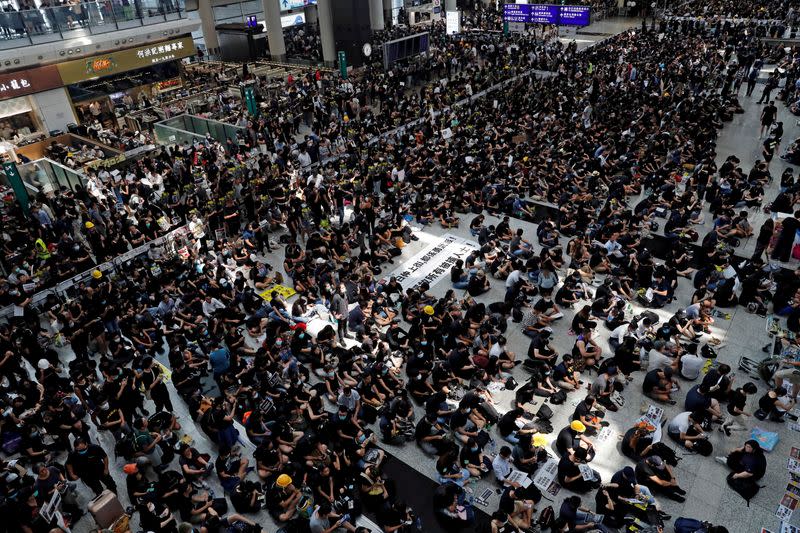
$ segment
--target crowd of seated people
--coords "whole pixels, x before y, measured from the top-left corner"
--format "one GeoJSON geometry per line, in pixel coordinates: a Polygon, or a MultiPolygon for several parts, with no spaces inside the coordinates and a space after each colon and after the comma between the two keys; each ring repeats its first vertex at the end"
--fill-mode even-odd
{"type": "MultiPolygon", "coordinates": [[[[746,404],[755,384],[735,385],[729,365],[719,364],[700,377],[697,358],[714,354],[716,312],[742,305],[762,314],[770,307],[800,332],[800,275],[765,269],[765,257],[788,261],[800,213],[754,229],[745,208],[772,199],[770,170],[760,161],[746,169],[734,155],[717,167],[715,139],[738,109],[737,95],[718,82],[730,63],[717,49],[759,50],[759,39],[740,28],[723,34],[678,26],[673,33],[626,31],[586,50],[527,38],[480,37],[443,41],[455,60],[440,67],[451,81],[410,95],[394,80],[381,97],[380,114],[362,107],[373,87],[368,79],[337,82],[337,97],[312,111],[314,135],[298,143],[289,127],[263,152],[250,136],[226,144],[207,139],[165,149],[116,175],[100,169],[84,189],[37,200],[6,227],[6,252],[21,255],[2,282],[2,303],[15,304],[10,326],[0,326],[3,453],[4,507],[26,533],[44,528],[39,511],[59,482],[98,494],[107,488],[132,505],[144,529],[167,531],[253,529],[255,515],[264,508],[276,523],[315,531],[358,530],[357,515],[367,513],[386,531],[414,532],[424,529],[385,467],[388,445],[418,446],[439,483],[431,503],[445,528],[476,526],[469,485],[485,477],[500,485],[499,510],[491,515],[492,532],[532,529],[542,494],[511,479],[514,467],[532,474],[555,453],[558,481],[569,493],[552,520],[565,530],[614,528],[670,520],[658,499],[684,500],[674,446],[711,456],[710,431],[726,435],[752,424],[746,404]],[[454,231],[464,220],[479,244],[450,275],[455,287],[439,298],[426,283],[406,288],[394,277],[381,280],[426,224],[454,231]],[[655,424],[632,422],[620,448],[631,461],[606,479],[589,464],[599,456],[596,439],[633,386],[672,413],[662,431],[673,445],[655,441],[655,424]],[[32,305],[30,281],[44,267],[65,278],[159,236],[166,216],[193,224],[177,254],[155,248],[110,272],[97,269],[67,301],[51,295],[42,306],[32,305]],[[533,397],[548,397],[556,410],[568,397],[576,403],[569,424],[546,437],[545,411],[529,411],[533,397]],[[481,98],[436,116],[428,112],[507,79],[504,99],[481,98]],[[545,217],[529,236],[518,220],[534,218],[533,196],[554,206],[557,217],[545,217]],[[666,256],[656,258],[646,244],[660,215],[665,221],[666,256]],[[744,236],[765,233],[764,244],[748,261],[735,256],[744,236]],[[323,158],[321,146],[339,131],[351,140],[334,161],[323,158]],[[514,408],[502,413],[495,407],[494,382],[515,390],[514,408]],[[527,355],[515,353],[504,334],[516,326],[531,339],[527,355]],[[412,118],[423,121],[389,141],[378,133],[412,118]],[[632,315],[632,305],[642,308],[680,309],[663,321],[652,311],[632,315]],[[678,285],[694,284],[691,299],[676,303],[678,285]],[[599,340],[608,329],[618,341],[610,353],[599,340]],[[556,352],[554,335],[572,345],[567,355],[556,352]],[[527,70],[547,66],[555,75],[536,77],[527,70]],[[715,223],[701,235],[695,229],[706,216],[715,223]],[[595,511],[588,509],[579,494],[594,495],[595,511]],[[489,301],[492,287],[502,287],[503,300],[489,301]],[[288,301],[275,283],[298,293],[288,301]],[[126,495],[112,475],[124,473],[126,495]],[[176,416],[177,401],[189,416],[176,416]]],[[[719,458],[732,470],[726,483],[748,500],[756,493],[767,462],[750,440],[719,458]]],[[[758,401],[764,420],[777,426],[793,408],[798,391],[797,360],[786,355],[787,367],[758,401]]],[[[776,213],[793,213],[800,196],[790,184],[770,204],[776,213]]],[[[294,84],[298,97],[319,98],[313,73],[294,84]]],[[[70,521],[80,521],[86,494],[63,500],[70,521]]],[[[255,138],[268,123],[252,121],[255,138]]]]}

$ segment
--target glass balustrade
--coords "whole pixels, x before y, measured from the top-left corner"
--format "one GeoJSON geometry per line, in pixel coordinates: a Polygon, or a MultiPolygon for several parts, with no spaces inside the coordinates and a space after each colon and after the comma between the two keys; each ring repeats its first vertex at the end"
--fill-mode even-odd
{"type": "Polygon", "coordinates": [[[76,1],[53,7],[46,5],[53,0],[45,0],[38,9],[15,11],[0,11],[0,50],[9,49],[116,31],[180,19],[187,17],[183,0],[111,0],[86,2],[76,1]]]}

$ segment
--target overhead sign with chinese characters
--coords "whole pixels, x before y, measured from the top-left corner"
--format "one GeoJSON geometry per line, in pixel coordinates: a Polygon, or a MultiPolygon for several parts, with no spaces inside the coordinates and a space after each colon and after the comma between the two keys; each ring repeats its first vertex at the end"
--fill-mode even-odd
{"type": "Polygon", "coordinates": [[[0,73],[0,100],[4,100],[48,90],[60,87],[63,85],[58,69],[54,66],[44,66],[31,69],[12,72],[6,72],[0,73]]]}
{"type": "Polygon", "coordinates": [[[78,82],[145,67],[195,55],[196,51],[192,38],[189,36],[160,43],[137,47],[62,63],[56,66],[65,85],[73,84],[78,82]]]}
{"type": "Polygon", "coordinates": [[[559,25],[576,26],[588,26],[590,23],[590,6],[576,6],[566,5],[564,6],[560,6],[559,19],[559,25]]]}
{"type": "Polygon", "coordinates": [[[591,7],[587,6],[536,4],[504,4],[503,15],[503,21],[510,23],[530,23],[560,25],[585,26],[590,24],[591,7]]]}

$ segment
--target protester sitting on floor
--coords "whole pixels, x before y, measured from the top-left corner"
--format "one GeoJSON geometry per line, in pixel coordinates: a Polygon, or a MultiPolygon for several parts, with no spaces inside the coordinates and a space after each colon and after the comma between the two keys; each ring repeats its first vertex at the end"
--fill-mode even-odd
{"type": "Polygon", "coordinates": [[[562,457],[573,453],[580,448],[585,450],[585,458],[587,462],[592,460],[595,455],[594,447],[590,439],[585,436],[586,427],[580,420],[573,420],[570,424],[562,429],[559,433],[556,439],[556,449],[562,457]]]}
{"type": "Polygon", "coordinates": [[[662,458],[657,455],[652,455],[644,459],[640,460],[636,466],[636,478],[639,483],[648,487],[655,492],[664,494],[671,499],[678,502],[684,502],[686,491],[679,487],[678,482],[672,469],[669,465],[664,462],[662,458]]]}
{"type": "Polygon", "coordinates": [[[587,450],[578,446],[572,454],[571,452],[562,456],[558,464],[558,471],[557,478],[560,484],[565,488],[574,492],[583,493],[593,490],[599,487],[601,483],[601,478],[599,473],[590,468],[585,475],[579,466],[586,465],[587,459],[587,450]]]}
{"type": "Polygon", "coordinates": [[[781,387],[777,387],[768,391],[759,399],[758,404],[759,408],[753,415],[762,420],[767,419],[774,422],[782,423],[787,412],[791,410],[796,404],[795,400],[789,397],[785,388],[781,387]]]}
{"type": "Polygon", "coordinates": [[[677,383],[672,376],[672,369],[668,367],[654,369],[650,371],[645,375],[642,386],[643,391],[645,395],[655,400],[673,405],[677,403],[672,397],[673,392],[677,389],[677,383]]]}
{"type": "Polygon", "coordinates": [[[685,411],[672,418],[667,425],[667,434],[674,440],[686,448],[692,450],[698,450],[703,449],[703,455],[709,455],[711,452],[705,453],[705,448],[711,446],[701,424],[707,419],[705,413],[701,412],[693,412],[685,411]]]}
{"type": "Polygon", "coordinates": [[[717,462],[727,465],[732,471],[727,477],[728,485],[748,501],[760,490],[758,482],[766,473],[767,463],[764,452],[756,440],[751,439],[746,441],[744,445],[729,452],[727,457],[719,456],[715,458],[717,462]]]}

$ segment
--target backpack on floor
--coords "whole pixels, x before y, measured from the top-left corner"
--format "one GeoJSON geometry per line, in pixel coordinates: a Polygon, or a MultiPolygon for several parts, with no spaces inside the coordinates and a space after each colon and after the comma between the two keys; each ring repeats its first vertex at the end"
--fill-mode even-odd
{"type": "Polygon", "coordinates": [[[547,529],[552,528],[555,522],[555,514],[552,506],[547,506],[542,510],[538,519],[538,523],[539,527],[543,530],[547,529]]]}
{"type": "Polygon", "coordinates": [[[717,357],[717,352],[712,347],[707,344],[706,344],[701,347],[701,356],[708,359],[716,359],[717,357]]]}
{"type": "Polygon", "coordinates": [[[691,449],[697,453],[704,456],[710,456],[713,451],[713,444],[705,439],[701,439],[693,442],[691,449]]]}
{"type": "Polygon", "coordinates": [[[543,404],[537,412],[536,417],[540,420],[550,420],[554,414],[551,408],[547,404],[543,404]]]}
{"type": "Polygon", "coordinates": [[[705,531],[708,525],[696,519],[679,517],[674,523],[674,527],[675,533],[695,533],[699,531],[705,531]]]}
{"type": "Polygon", "coordinates": [[[558,405],[564,404],[567,399],[567,393],[562,388],[555,393],[551,395],[549,400],[551,404],[558,405]]]}
{"type": "Polygon", "coordinates": [[[657,455],[663,459],[666,463],[672,466],[677,466],[679,459],[676,454],[674,450],[662,442],[657,442],[659,443],[654,443],[651,447],[651,455],[657,455]]]}
{"type": "Polygon", "coordinates": [[[660,322],[660,320],[658,316],[655,312],[646,310],[641,313],[637,318],[638,321],[640,321],[647,317],[650,320],[651,326],[654,326],[660,322]]]}

